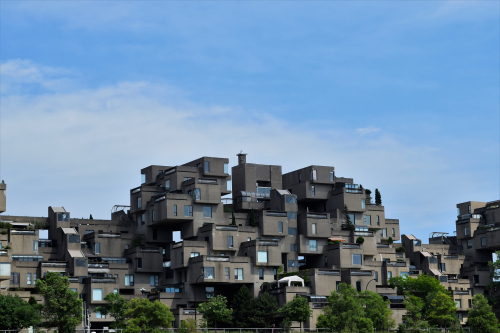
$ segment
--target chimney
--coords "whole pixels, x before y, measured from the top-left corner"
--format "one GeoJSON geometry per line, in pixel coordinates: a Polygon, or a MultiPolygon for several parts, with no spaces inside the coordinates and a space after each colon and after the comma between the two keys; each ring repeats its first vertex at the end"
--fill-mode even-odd
{"type": "Polygon", "coordinates": [[[237,153],[238,159],[238,165],[245,164],[246,162],[246,156],[247,154],[242,151],[238,154],[237,153]]]}

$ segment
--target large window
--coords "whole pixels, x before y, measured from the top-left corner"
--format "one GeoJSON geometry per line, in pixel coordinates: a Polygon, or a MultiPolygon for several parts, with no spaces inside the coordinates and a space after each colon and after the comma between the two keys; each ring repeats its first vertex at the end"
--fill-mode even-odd
{"type": "Polygon", "coordinates": [[[387,228],[383,228],[385,229],[381,229],[380,232],[380,236],[383,237],[387,237],[387,228]]]}
{"type": "Polygon", "coordinates": [[[334,173],[332,170],[330,173],[330,181],[334,181],[334,173]]]}
{"type": "Polygon", "coordinates": [[[203,217],[206,218],[211,218],[212,216],[212,207],[205,207],[207,206],[203,207],[203,217]]]}
{"type": "Polygon", "coordinates": [[[268,252],[266,251],[258,251],[258,262],[261,263],[267,263],[268,261],[268,252]]]}
{"type": "Polygon", "coordinates": [[[225,279],[229,280],[230,278],[230,269],[229,267],[225,267],[225,279]]]}
{"type": "Polygon", "coordinates": [[[157,275],[150,275],[150,286],[158,286],[159,284],[159,276],[157,275]]]}
{"type": "Polygon", "coordinates": [[[235,280],[243,280],[243,268],[235,268],[234,270],[235,280]]]}
{"type": "Polygon", "coordinates": [[[311,226],[313,236],[314,235],[318,234],[317,233],[317,227],[316,223],[312,223],[311,226]]]}
{"type": "MultiPolygon", "coordinates": [[[[19,285],[20,283],[20,273],[11,273],[10,276],[11,274],[10,284],[13,285],[19,285]]],[[[10,263],[9,266],[10,268],[10,263]]]]}
{"type": "Polygon", "coordinates": [[[64,222],[69,221],[69,214],[65,213],[59,213],[58,216],[58,221],[60,222],[64,222]]]}
{"type": "Polygon", "coordinates": [[[295,196],[291,196],[287,195],[286,197],[285,195],[286,201],[286,203],[293,204],[295,204],[296,203],[295,198],[295,196]]]}
{"type": "Polygon", "coordinates": [[[289,268],[294,267],[298,267],[298,260],[288,260],[288,266],[289,268]]]}
{"type": "Polygon", "coordinates": [[[135,258],[135,269],[142,269],[142,258],[135,258]]]}
{"type": "Polygon", "coordinates": [[[296,212],[287,212],[287,218],[290,219],[296,219],[296,212]]]}
{"type": "Polygon", "coordinates": [[[363,209],[367,208],[365,206],[365,199],[361,199],[361,208],[363,209]]]}
{"type": "Polygon", "coordinates": [[[103,290],[99,288],[94,288],[93,291],[93,295],[92,300],[95,301],[102,301],[103,299],[103,290]]]}
{"type": "Polygon", "coordinates": [[[27,285],[31,285],[31,281],[32,283],[31,278],[31,273],[27,273],[27,285]]]}
{"type": "Polygon", "coordinates": [[[362,265],[362,255],[360,254],[354,254],[353,253],[352,258],[353,265],[362,265]]]}
{"type": "Polygon", "coordinates": [[[166,191],[170,190],[170,180],[166,180],[165,183],[165,189],[166,191]]]}
{"type": "Polygon", "coordinates": [[[193,216],[193,210],[191,205],[185,205],[184,208],[184,216],[191,217],[193,216]]]}
{"type": "Polygon", "coordinates": [[[11,263],[0,263],[0,276],[10,276],[11,274],[11,263]]]}
{"type": "Polygon", "coordinates": [[[296,253],[297,249],[297,244],[290,244],[290,251],[294,252],[295,251],[296,253]]]}
{"type": "Polygon", "coordinates": [[[214,267],[204,267],[203,269],[204,275],[204,279],[214,279],[214,267]]]}
{"type": "Polygon", "coordinates": [[[279,221],[278,224],[278,233],[283,233],[283,222],[279,221]]]}
{"type": "Polygon", "coordinates": [[[209,161],[205,161],[205,171],[206,173],[210,172],[210,163],[209,161]]]}
{"type": "Polygon", "coordinates": [[[259,279],[262,280],[264,279],[264,270],[261,268],[259,268],[259,279]]]}
{"type": "Polygon", "coordinates": [[[230,173],[228,171],[228,163],[224,163],[224,173],[226,174],[230,173]]]}
{"type": "Polygon", "coordinates": [[[456,308],[459,309],[462,307],[461,304],[461,299],[455,299],[456,308]]]}
{"type": "Polygon", "coordinates": [[[125,275],[125,286],[134,286],[134,275],[127,275],[129,274],[125,275]]]}
{"type": "Polygon", "coordinates": [[[201,198],[201,192],[199,188],[195,188],[194,191],[193,198],[196,200],[200,200],[201,198]]]}
{"type": "Polygon", "coordinates": [[[350,220],[354,225],[355,223],[355,214],[348,214],[350,220]]]}
{"type": "Polygon", "coordinates": [[[317,241],[315,240],[309,240],[309,250],[312,251],[317,251],[317,241]]]}
{"type": "Polygon", "coordinates": [[[233,248],[234,244],[233,243],[233,236],[228,236],[228,246],[229,248],[233,248]]]}
{"type": "Polygon", "coordinates": [[[215,292],[214,287],[206,287],[206,297],[207,299],[215,297],[215,292]]]}
{"type": "Polygon", "coordinates": [[[364,225],[371,225],[371,216],[369,215],[364,215],[363,217],[364,221],[364,225]]]}
{"type": "Polygon", "coordinates": [[[94,254],[100,254],[100,243],[95,243],[94,246],[94,254]]]}
{"type": "Polygon", "coordinates": [[[297,228],[293,228],[289,227],[288,230],[288,234],[291,235],[296,235],[297,233],[297,228]]]}
{"type": "Polygon", "coordinates": [[[190,257],[197,257],[201,254],[199,252],[191,252],[190,257]]]}

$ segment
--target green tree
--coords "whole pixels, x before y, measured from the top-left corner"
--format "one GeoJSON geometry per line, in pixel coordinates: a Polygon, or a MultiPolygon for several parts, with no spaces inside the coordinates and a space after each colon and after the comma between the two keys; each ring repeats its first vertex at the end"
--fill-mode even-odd
{"type": "Polygon", "coordinates": [[[375,189],[375,201],[376,205],[381,205],[382,203],[381,195],[378,189],[375,189]]]}
{"type": "Polygon", "coordinates": [[[283,315],[287,319],[300,322],[300,327],[302,327],[302,323],[308,321],[312,314],[312,310],[310,309],[309,304],[306,298],[296,295],[292,301],[288,302],[280,309],[279,308],[279,313],[283,315]]]}
{"type": "Polygon", "coordinates": [[[317,328],[325,328],[335,332],[364,333],[369,333],[373,332],[373,324],[371,320],[366,317],[365,311],[361,300],[356,290],[350,285],[343,283],[339,285],[338,291],[332,291],[328,299],[328,305],[323,308],[323,314],[320,314],[317,319],[317,328]]]}
{"type": "Polygon", "coordinates": [[[500,306],[500,294],[497,292],[500,291],[500,251],[495,252],[497,258],[494,262],[489,260],[488,264],[490,268],[490,281],[487,287],[490,291],[488,299],[489,303],[495,307],[500,306]]]}
{"type": "Polygon", "coordinates": [[[271,327],[275,322],[278,312],[279,307],[276,298],[267,292],[262,292],[258,298],[254,299],[254,309],[252,318],[251,322],[253,327],[260,328],[271,327]]]}
{"type": "Polygon", "coordinates": [[[93,220],[93,217],[91,213],[89,219],[93,220]]]}
{"type": "Polygon", "coordinates": [[[0,295],[0,330],[19,330],[31,326],[36,326],[40,324],[40,316],[38,313],[38,309],[37,305],[32,305],[21,298],[17,295],[13,296],[11,295],[0,295]]]}
{"type": "Polygon", "coordinates": [[[231,220],[232,218],[232,223],[230,224],[235,225],[236,225],[236,222],[234,213],[232,210],[231,214],[232,212],[232,216],[231,220]]]}
{"type": "Polygon", "coordinates": [[[36,281],[36,292],[44,297],[44,305],[41,312],[45,327],[57,327],[59,333],[70,333],[74,331],[76,326],[82,322],[82,301],[78,297],[78,293],[69,289],[70,280],[66,277],[62,277],[59,273],[53,272],[49,272],[45,277],[36,281]]]}
{"type": "Polygon", "coordinates": [[[252,207],[250,214],[249,221],[250,226],[254,227],[256,226],[255,217],[254,211],[252,207]]]}
{"type": "Polygon", "coordinates": [[[167,306],[155,299],[155,302],[151,302],[147,299],[134,298],[128,303],[128,307],[124,314],[127,319],[126,324],[126,333],[138,333],[142,332],[149,333],[159,333],[164,331],[162,329],[171,328],[171,322],[175,320],[173,315],[167,306]]]}
{"type": "Polygon", "coordinates": [[[197,326],[196,322],[194,318],[187,318],[189,319],[181,320],[180,326],[177,331],[177,333],[196,333],[197,331],[197,326]]]}
{"type": "Polygon", "coordinates": [[[233,327],[243,328],[250,327],[250,323],[255,309],[254,304],[254,299],[249,290],[245,285],[242,285],[238,291],[234,296],[231,303],[231,307],[233,310],[233,327]]]}
{"type": "Polygon", "coordinates": [[[458,321],[456,314],[457,309],[454,301],[452,297],[447,293],[439,292],[430,294],[427,296],[430,307],[427,313],[427,319],[430,325],[433,325],[439,327],[444,327],[445,331],[453,324],[458,321]]]}
{"type": "Polygon", "coordinates": [[[355,227],[353,223],[350,218],[349,214],[350,212],[347,206],[348,205],[344,205],[344,208],[342,212],[344,216],[344,223],[347,230],[354,230],[355,228],[355,227]]]}
{"type": "Polygon", "coordinates": [[[392,317],[392,312],[389,307],[390,301],[386,300],[384,301],[383,297],[376,293],[368,290],[361,293],[361,298],[363,303],[365,307],[365,311],[366,317],[370,319],[373,324],[373,328],[378,331],[384,331],[392,329],[395,325],[395,321],[392,317]]]}
{"type": "Polygon", "coordinates": [[[469,311],[468,314],[467,326],[472,327],[472,333],[499,333],[498,325],[498,321],[495,315],[492,311],[492,307],[488,303],[487,299],[481,294],[476,294],[472,299],[472,306],[469,311]]]}
{"type": "Polygon", "coordinates": [[[127,309],[127,301],[117,293],[110,293],[103,298],[108,303],[105,305],[96,307],[94,312],[99,312],[104,315],[109,315],[114,318],[114,322],[111,327],[118,328],[123,328],[125,323],[125,313],[127,309]]]}
{"type": "Polygon", "coordinates": [[[371,192],[372,194],[371,190],[367,189],[365,189],[365,191],[366,199],[367,203],[371,203],[372,198],[371,196],[371,192]]]}
{"type": "Polygon", "coordinates": [[[424,317],[424,306],[425,304],[423,300],[419,297],[408,294],[404,302],[406,310],[406,318],[407,322],[406,331],[413,333],[419,333],[427,328],[428,328],[428,324],[424,317]]]}
{"type": "Polygon", "coordinates": [[[215,327],[217,330],[217,323],[229,323],[231,320],[232,309],[227,309],[227,301],[226,297],[222,295],[217,296],[212,298],[207,302],[198,305],[198,311],[203,314],[203,327],[215,327]]]}
{"type": "Polygon", "coordinates": [[[389,245],[393,244],[393,242],[394,242],[392,237],[389,237],[387,242],[388,242],[389,245]]]}

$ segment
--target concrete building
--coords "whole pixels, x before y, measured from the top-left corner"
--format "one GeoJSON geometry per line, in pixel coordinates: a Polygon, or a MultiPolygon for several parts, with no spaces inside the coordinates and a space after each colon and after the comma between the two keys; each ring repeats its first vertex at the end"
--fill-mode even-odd
{"type": "MultiPolygon", "coordinates": [[[[159,300],[169,306],[175,317],[174,326],[178,327],[180,320],[195,317],[195,305],[221,293],[229,298],[244,284],[256,296],[265,289],[275,296],[281,306],[298,294],[308,299],[314,315],[304,327],[314,328],[327,296],[343,281],[360,290],[371,290],[390,299],[390,306],[398,323],[403,320],[404,310],[401,297],[387,285],[391,276],[416,276],[424,272],[434,275],[462,301],[463,318],[473,292],[483,292],[487,280],[477,264],[487,262],[495,249],[494,225],[490,225],[500,212],[490,204],[470,203],[469,208],[460,203],[461,215],[471,215],[458,219],[459,237],[431,237],[429,246],[414,237],[403,235],[401,244],[393,243],[400,240],[399,220],[385,217],[384,207],[372,203],[365,189],[350,178],[337,177],[333,167],[315,165],[284,174],[280,166],[246,163],[246,154],[238,154],[238,164],[230,172],[227,158],[203,157],[180,166],[152,165],[141,170],[141,185],[130,190],[130,205],[114,206],[110,220],[72,218],[71,213],[63,207],[49,207],[47,217],[27,217],[0,215],[2,221],[11,223],[12,228],[0,232],[0,284],[2,293],[16,293],[27,299],[33,293],[36,280],[52,270],[69,277],[72,289],[77,292],[91,310],[104,303],[103,298],[110,293],[118,293],[127,299],[142,297],[159,300]],[[279,267],[283,267],[284,273],[300,272],[304,282],[296,277],[277,282],[279,267]],[[395,251],[402,245],[406,248],[406,253],[395,251]],[[347,215],[353,225],[346,224],[347,215]],[[365,242],[356,242],[360,236],[365,242]],[[181,240],[175,241],[177,232],[181,240]]],[[[91,318],[93,328],[108,327],[112,319],[93,312],[91,318]]],[[[0,212],[5,211],[5,183],[0,184],[0,212]]]]}

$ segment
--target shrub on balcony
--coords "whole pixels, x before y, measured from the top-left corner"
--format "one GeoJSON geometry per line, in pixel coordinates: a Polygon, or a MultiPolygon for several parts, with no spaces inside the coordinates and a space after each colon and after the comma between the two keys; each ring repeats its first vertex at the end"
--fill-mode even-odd
{"type": "Polygon", "coordinates": [[[392,237],[389,237],[387,242],[388,242],[389,245],[393,244],[393,240],[392,237]]]}
{"type": "Polygon", "coordinates": [[[405,253],[406,251],[405,247],[403,246],[399,246],[401,247],[397,247],[395,251],[398,253],[405,253]]]}
{"type": "Polygon", "coordinates": [[[6,230],[2,230],[0,233],[0,234],[4,235],[8,233],[7,232],[6,230]]]}
{"type": "Polygon", "coordinates": [[[8,245],[4,247],[2,248],[4,249],[10,249],[12,248],[8,245]]]}
{"type": "Polygon", "coordinates": [[[356,239],[356,243],[359,244],[363,244],[364,242],[364,238],[363,237],[359,237],[356,239]]]}

